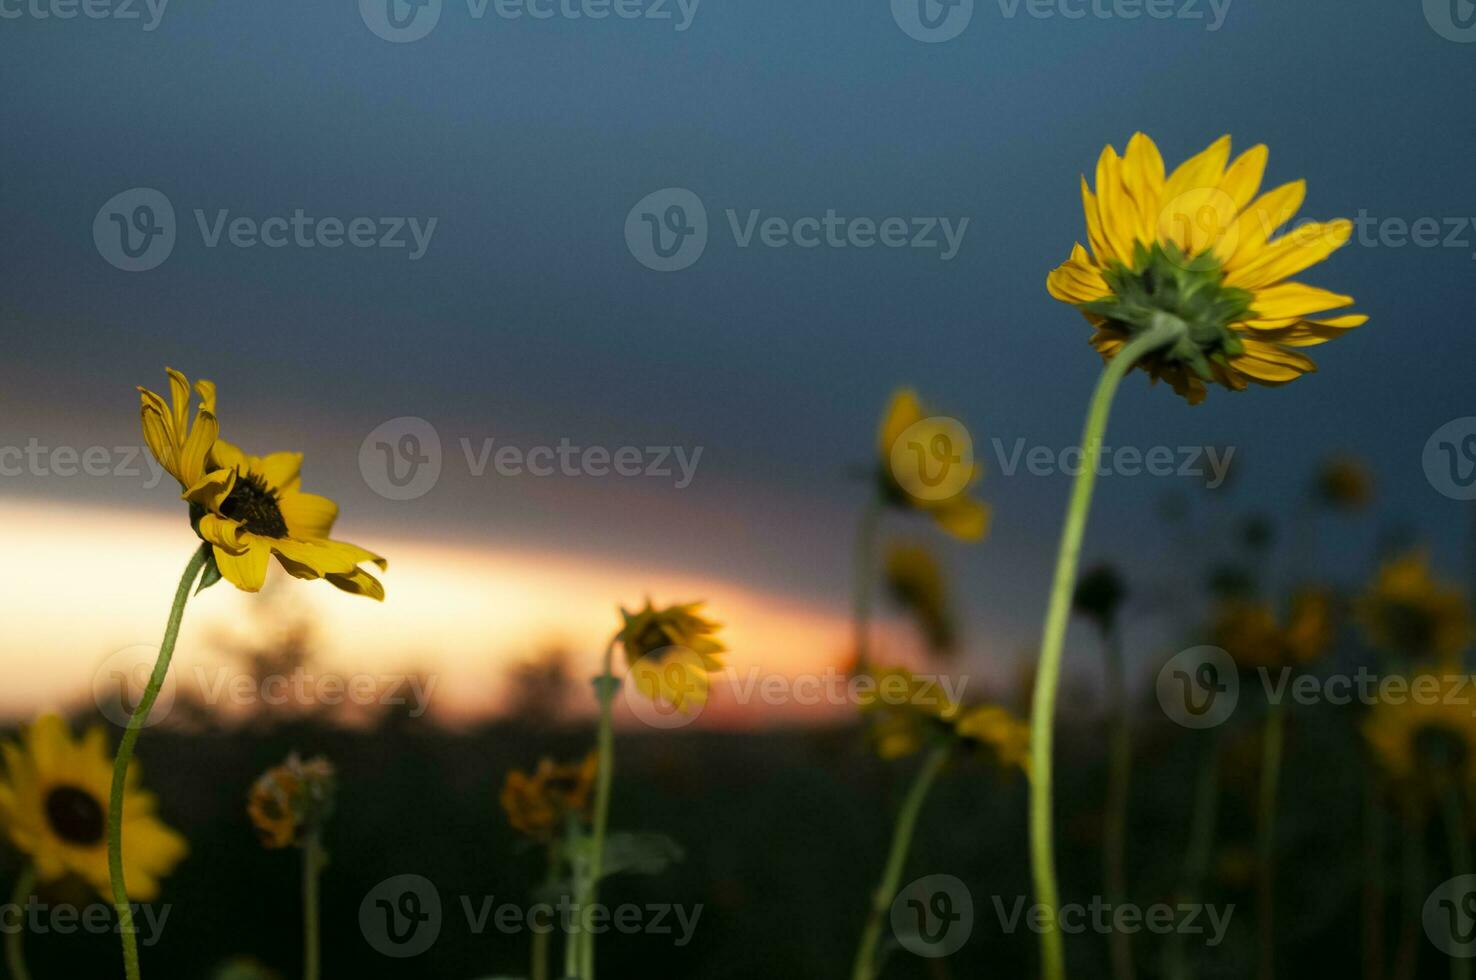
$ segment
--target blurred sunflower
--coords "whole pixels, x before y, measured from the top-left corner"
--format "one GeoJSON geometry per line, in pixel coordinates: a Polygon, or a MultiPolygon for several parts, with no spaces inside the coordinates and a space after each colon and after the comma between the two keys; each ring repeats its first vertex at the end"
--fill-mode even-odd
{"type": "Polygon", "coordinates": [[[1029,768],[1030,729],[1028,723],[1001,706],[993,704],[964,709],[955,726],[956,732],[962,737],[991,751],[996,761],[1003,767],[1018,767],[1027,772],[1029,768]]]}
{"type": "Polygon", "coordinates": [[[305,761],[292,752],[283,764],[267,770],[253,784],[248,800],[248,814],[265,848],[276,849],[302,845],[308,836],[321,832],[332,812],[336,793],[336,774],[331,762],[320,757],[305,761]]]}
{"type": "Polygon", "coordinates": [[[545,756],[532,774],[515,769],[508,773],[500,797],[501,804],[513,829],[537,840],[547,841],[561,831],[570,816],[588,820],[592,793],[598,769],[597,753],[591,752],[580,763],[558,764],[545,756]]]}
{"type": "Polygon", "coordinates": [[[1324,587],[1309,586],[1296,591],[1290,596],[1285,621],[1279,620],[1270,603],[1244,598],[1230,598],[1221,602],[1215,616],[1212,632],[1216,644],[1227,650],[1241,668],[1295,666],[1304,665],[1321,657],[1331,648],[1335,635],[1332,592],[1324,587]]]}
{"type": "Polygon", "coordinates": [[[1317,472],[1314,485],[1315,498],[1329,509],[1349,511],[1361,510],[1371,503],[1374,492],[1372,476],[1365,462],[1355,456],[1339,455],[1324,460],[1317,472]]]}
{"type": "MultiPolygon", "coordinates": [[[[33,862],[39,880],[46,883],[74,873],[105,898],[111,897],[106,834],[112,766],[103,728],[93,726],[80,740],[74,741],[65,722],[55,714],[43,715],[22,733],[20,743],[7,742],[0,746],[6,769],[0,780],[0,821],[12,843],[33,862]]],[[[137,766],[128,768],[122,819],[127,845],[122,854],[124,874],[134,898],[151,902],[160,894],[160,883],[189,852],[185,838],[157,818],[155,797],[141,788],[137,766]]]]}
{"type": "Polygon", "coordinates": [[[1464,652],[1471,636],[1471,616],[1469,603],[1463,590],[1435,579],[1430,571],[1427,551],[1416,550],[1390,560],[1381,566],[1375,581],[1355,603],[1355,612],[1374,646],[1413,659],[1431,657],[1443,662],[1455,660],[1464,652]]]}
{"type": "MultiPolygon", "coordinates": [[[[1397,784],[1409,789],[1441,794],[1454,788],[1469,792],[1476,786],[1476,718],[1463,698],[1410,696],[1402,699],[1379,699],[1363,725],[1363,733],[1376,762],[1397,784]]],[[[1432,691],[1443,692],[1442,677],[1424,674],[1433,681],[1432,691]]],[[[1411,691],[1416,690],[1421,674],[1410,679],[1411,691]]]]}
{"type": "Polygon", "coordinates": [[[1177,321],[1185,328],[1176,342],[1144,356],[1135,366],[1168,383],[1192,404],[1202,401],[1209,381],[1239,391],[1250,383],[1280,386],[1316,369],[1314,362],[1294,349],[1324,343],[1367,321],[1358,313],[1326,317],[1325,312],[1351,306],[1352,298],[1288,279],[1323,260],[1349,240],[1353,225],[1347,220],[1305,224],[1277,238],[1271,237],[1294,217],[1305,196],[1305,181],[1294,181],[1258,196],[1269,151],[1260,144],[1229,162],[1231,139],[1226,135],[1167,175],[1159,150],[1147,135],[1136,133],[1120,158],[1111,145],[1104,148],[1097,164],[1095,191],[1081,178],[1089,250],[1076,243],[1069,259],[1048,275],[1047,289],[1055,299],[1077,306],[1096,330],[1090,342],[1105,359],[1111,359],[1135,336],[1158,324],[1177,321]]]}
{"type": "Polygon", "coordinates": [[[888,549],[885,565],[885,577],[887,588],[893,599],[914,618],[931,652],[941,654],[952,652],[957,640],[957,630],[942,572],[934,556],[925,546],[913,544],[897,544],[888,549]]]}
{"type": "Polygon", "coordinates": [[[723,669],[720,654],[727,649],[714,635],[721,626],[697,614],[704,602],[680,604],[657,610],[648,599],[645,607],[634,613],[621,609],[624,624],[617,638],[624,650],[630,675],[638,690],[650,700],[667,703],[684,712],[706,701],[709,688],[709,675],[723,669]]]}
{"type": "Polygon", "coordinates": [[[1028,726],[1004,708],[992,705],[964,707],[950,699],[936,680],[920,677],[905,668],[895,667],[869,671],[872,683],[859,690],[860,709],[872,719],[870,735],[877,754],[884,759],[891,760],[913,755],[928,744],[955,737],[968,743],[989,748],[1002,765],[1026,765],[1029,741],[1028,726]]]}
{"type": "Polygon", "coordinates": [[[952,420],[929,416],[912,389],[902,389],[893,394],[879,430],[878,441],[879,459],[878,476],[882,500],[889,506],[923,512],[948,534],[965,541],[980,541],[988,530],[990,515],[988,505],[967,495],[968,488],[981,478],[981,469],[972,459],[951,461],[950,456],[957,447],[955,436],[961,439],[962,435],[954,430],[962,427],[952,420]],[[934,454],[932,460],[909,459],[905,464],[899,463],[898,445],[908,430],[934,418],[938,419],[936,431],[929,430],[923,451],[934,454]],[[968,465],[971,471],[961,476],[952,476],[951,465],[968,465]],[[920,471],[923,466],[936,466],[937,472],[930,476],[920,471]]]}

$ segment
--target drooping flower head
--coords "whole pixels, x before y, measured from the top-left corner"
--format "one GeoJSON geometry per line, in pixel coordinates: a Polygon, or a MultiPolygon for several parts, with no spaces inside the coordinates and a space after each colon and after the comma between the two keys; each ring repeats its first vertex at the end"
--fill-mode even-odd
{"type": "Polygon", "coordinates": [[[514,830],[537,840],[546,841],[561,833],[571,816],[582,821],[588,819],[593,787],[598,770],[598,756],[592,751],[580,762],[559,765],[545,756],[532,774],[516,769],[508,773],[499,800],[514,830]]]}
{"type": "Polygon", "coordinates": [[[957,639],[957,629],[942,572],[933,554],[924,546],[916,544],[896,544],[888,550],[885,563],[885,579],[888,591],[894,600],[913,617],[922,633],[930,651],[936,655],[953,652],[957,639]]]}
{"type": "Polygon", "coordinates": [[[703,604],[699,601],[657,609],[648,599],[645,607],[634,613],[621,609],[624,625],[618,637],[624,651],[631,679],[645,698],[670,705],[685,712],[706,702],[710,684],[709,675],[720,671],[723,665],[720,655],[727,647],[715,637],[720,625],[697,613],[703,604]]]}
{"type": "Polygon", "coordinates": [[[1348,455],[1337,455],[1324,460],[1317,473],[1314,488],[1316,498],[1323,505],[1333,510],[1354,511],[1366,508],[1373,498],[1373,479],[1365,462],[1357,457],[1348,455]]]}
{"type": "Polygon", "coordinates": [[[1375,582],[1356,603],[1356,612],[1371,642],[1381,649],[1411,659],[1433,658],[1444,663],[1458,658],[1471,640],[1471,609],[1464,590],[1455,585],[1439,581],[1431,574],[1427,552],[1417,550],[1392,559],[1381,566],[1375,582]]]}
{"type": "Polygon", "coordinates": [[[1111,564],[1101,564],[1084,573],[1079,580],[1073,595],[1073,607],[1075,611],[1089,619],[1105,634],[1115,629],[1118,613],[1127,593],[1121,574],[1111,564]]]}
{"type": "MultiPolygon", "coordinates": [[[[79,740],[74,741],[65,722],[54,713],[42,716],[22,733],[20,742],[1,745],[6,770],[0,777],[0,823],[12,844],[30,858],[42,883],[72,874],[82,878],[104,898],[111,898],[106,832],[113,764],[102,727],[93,727],[79,740]]],[[[158,819],[156,798],[141,788],[138,768],[129,767],[123,809],[124,850],[123,857],[124,876],[131,896],[146,902],[158,898],[161,882],[189,852],[185,838],[158,819]]]]}
{"type": "Polygon", "coordinates": [[[1177,342],[1142,359],[1137,365],[1195,404],[1204,398],[1209,381],[1237,391],[1251,383],[1280,386],[1316,369],[1314,363],[1297,349],[1320,344],[1366,322],[1366,315],[1325,315],[1352,305],[1353,298],[1290,280],[1348,242],[1353,226],[1348,220],[1304,224],[1278,236],[1277,232],[1293,219],[1305,196],[1305,182],[1295,181],[1258,195],[1267,159],[1267,147],[1259,144],[1230,161],[1230,137],[1223,137],[1167,175],[1158,147],[1142,132],[1131,138],[1122,157],[1109,145],[1098,160],[1094,190],[1081,178],[1089,250],[1077,243],[1069,259],[1050,274],[1046,286],[1053,297],[1078,307],[1096,329],[1090,342],[1105,359],[1113,358],[1132,337],[1160,324],[1178,322],[1183,328],[1177,342]]]}
{"type": "Polygon", "coordinates": [[[1404,790],[1437,798],[1454,787],[1469,794],[1476,786],[1476,719],[1464,697],[1448,697],[1444,673],[1414,674],[1408,680],[1409,697],[1379,699],[1365,721],[1363,731],[1375,762],[1404,790]],[[1429,696],[1415,696],[1423,681],[1429,696]]]}
{"type": "Polygon", "coordinates": [[[1212,632],[1217,645],[1224,648],[1241,668],[1303,666],[1320,658],[1330,650],[1335,637],[1332,592],[1324,587],[1308,586],[1294,591],[1288,601],[1284,618],[1279,618],[1271,603],[1240,597],[1223,599],[1216,611],[1212,632]]]}
{"type": "Polygon", "coordinates": [[[264,847],[272,849],[300,846],[312,835],[320,833],[331,816],[336,796],[336,773],[330,762],[321,757],[304,761],[295,753],[291,753],[283,764],[267,770],[253,784],[248,797],[248,814],[264,847]]]}
{"type": "Polygon", "coordinates": [[[943,531],[964,541],[979,541],[988,532],[990,512],[986,504],[969,496],[967,491],[981,478],[981,467],[975,462],[970,437],[957,420],[928,413],[912,389],[902,389],[893,394],[878,433],[879,466],[878,477],[882,499],[890,506],[918,511],[929,516],[943,531]]]}
{"type": "Polygon", "coordinates": [[[867,675],[871,682],[858,691],[861,710],[871,719],[870,736],[878,756],[890,760],[913,755],[924,747],[942,740],[962,739],[966,745],[987,748],[1002,765],[1023,765],[1028,754],[1028,726],[1005,709],[996,705],[963,706],[952,698],[937,679],[919,676],[903,667],[870,670],[867,675]]]}

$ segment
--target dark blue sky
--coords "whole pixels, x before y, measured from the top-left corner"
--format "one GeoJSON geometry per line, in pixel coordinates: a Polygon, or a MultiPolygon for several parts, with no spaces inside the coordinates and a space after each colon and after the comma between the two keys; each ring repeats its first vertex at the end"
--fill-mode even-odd
{"type": "MultiPolygon", "coordinates": [[[[464,0],[446,0],[435,30],[415,43],[388,43],[369,30],[354,3],[176,4],[147,32],[139,21],[0,18],[0,265],[4,444],[137,442],[134,383],[159,383],[165,362],[220,383],[226,433],[263,449],[298,445],[309,452],[308,484],[343,500],[349,527],[389,525],[449,538],[530,541],[561,550],[650,556],[841,602],[859,489],[845,468],[869,455],[880,405],[899,381],[970,424],[983,449],[998,524],[989,543],[952,556],[969,603],[1023,643],[1038,620],[1068,480],[1000,473],[989,439],[1059,447],[1073,442],[1097,366],[1080,316],[1046,296],[1043,277],[1084,234],[1076,181],[1104,145],[1147,130],[1174,162],[1223,133],[1271,146],[1268,182],[1308,178],[1307,216],[1468,222],[1455,248],[1351,244],[1307,279],[1355,295],[1370,324],[1314,352],[1322,371],[1285,389],[1212,394],[1196,409],[1134,377],[1119,402],[1109,444],[1234,446],[1246,466],[1236,499],[1289,513],[1313,463],[1325,450],[1355,450],[1374,463],[1386,517],[1450,539],[1467,514],[1424,480],[1420,450],[1438,425],[1472,412],[1470,314],[1476,294],[1476,128],[1469,104],[1476,49],[1437,33],[1417,0],[1231,0],[1218,31],[1203,0],[1196,19],[1050,18],[980,0],[965,31],[947,43],[921,44],[899,29],[887,4],[703,0],[684,32],[667,20],[473,18],[464,0]],[[471,479],[456,444],[461,436],[514,442],[704,446],[692,487],[636,479],[471,479]],[[723,213],[969,218],[961,250],[948,262],[936,250],[737,247],[723,213]],[[212,214],[436,217],[426,255],[410,262],[405,250],[204,247],[194,209],[212,214]],[[406,414],[430,419],[447,445],[447,473],[431,493],[407,504],[381,500],[357,476],[358,443],[380,422],[406,414]],[[641,197],[664,187],[690,188],[707,205],[712,240],[696,265],[667,275],[646,270],[625,247],[625,216],[641,197]],[[115,270],[94,247],[92,220],[106,200],[134,186],[161,190],[179,214],[178,242],[165,264],[140,274],[115,270]]],[[[1141,566],[1161,552],[1153,505],[1182,480],[1114,477],[1102,484],[1087,554],[1127,553],[1141,566]]],[[[170,494],[125,482],[19,478],[6,491],[164,506],[170,494]]],[[[1345,564],[1367,550],[1362,537],[1330,546],[1345,564]]],[[[1453,565],[1459,543],[1442,540],[1439,555],[1453,565]]]]}

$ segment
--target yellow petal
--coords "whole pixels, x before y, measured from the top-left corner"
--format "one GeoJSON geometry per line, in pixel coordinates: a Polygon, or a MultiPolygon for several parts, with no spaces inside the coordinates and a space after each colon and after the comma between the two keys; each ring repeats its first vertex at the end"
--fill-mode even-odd
{"type": "Polygon", "coordinates": [[[1272,235],[1295,216],[1305,197],[1305,181],[1297,180],[1281,186],[1258,197],[1238,216],[1234,230],[1227,237],[1226,251],[1217,250],[1216,255],[1224,264],[1227,273],[1254,260],[1272,235]],[[1228,245],[1233,245],[1233,252],[1229,251],[1228,245]]]}
{"type": "Polygon", "coordinates": [[[297,492],[282,494],[278,502],[280,511],[291,536],[298,539],[328,539],[339,512],[338,506],[334,501],[319,495],[297,492]]]}
{"type": "Polygon", "coordinates": [[[889,460],[893,445],[905,430],[923,417],[921,405],[914,391],[910,389],[901,389],[894,393],[879,431],[879,450],[883,461],[889,460]]]}
{"type": "Polygon", "coordinates": [[[1162,196],[1164,201],[1171,201],[1191,190],[1213,188],[1219,185],[1224,175],[1225,165],[1230,152],[1231,138],[1227,135],[1217,140],[1200,153],[1182,163],[1166,180],[1162,196]]]}
{"type": "Polygon", "coordinates": [[[1256,291],[1252,305],[1254,316],[1250,323],[1264,322],[1268,326],[1274,321],[1282,320],[1289,321],[1276,326],[1287,326],[1309,315],[1349,306],[1354,302],[1352,297],[1296,282],[1281,282],[1276,285],[1265,287],[1256,291]]]}
{"type": "Polygon", "coordinates": [[[1352,231],[1352,223],[1343,218],[1329,223],[1310,223],[1267,245],[1253,258],[1239,264],[1232,270],[1227,270],[1225,281],[1227,285],[1250,290],[1257,290],[1295,275],[1321,261],[1348,241],[1352,231]]]}
{"type": "Polygon", "coordinates": [[[221,575],[238,588],[250,592],[258,592],[264,583],[271,548],[265,542],[253,535],[245,535],[241,538],[244,549],[240,554],[233,554],[217,545],[213,550],[221,575]]]}
{"type": "Polygon", "coordinates": [[[959,539],[971,542],[981,540],[986,534],[990,519],[990,511],[987,505],[970,497],[960,496],[934,507],[930,507],[928,511],[941,529],[959,539]]]}

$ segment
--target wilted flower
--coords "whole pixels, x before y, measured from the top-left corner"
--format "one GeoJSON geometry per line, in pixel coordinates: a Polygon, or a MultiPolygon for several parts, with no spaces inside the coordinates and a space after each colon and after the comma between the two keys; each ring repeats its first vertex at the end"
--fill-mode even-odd
{"type": "Polygon", "coordinates": [[[1115,628],[1118,611],[1126,595],[1126,586],[1116,568],[1108,564],[1101,564],[1083,574],[1079,580],[1073,598],[1073,607],[1080,614],[1090,619],[1104,634],[1115,628]]]}
{"type": "Polygon", "coordinates": [[[649,699],[668,703],[680,710],[705,703],[709,686],[709,675],[722,669],[721,654],[726,648],[714,635],[721,626],[698,615],[702,601],[675,605],[658,610],[648,600],[644,608],[636,613],[621,609],[624,625],[618,637],[624,650],[631,677],[638,690],[649,699]]]}
{"type": "Polygon", "coordinates": [[[1426,551],[1416,550],[1391,560],[1381,566],[1376,581],[1358,600],[1354,609],[1373,645],[1411,659],[1431,657],[1441,661],[1449,661],[1461,656],[1470,640],[1471,624],[1470,605],[1462,588],[1439,581],[1432,576],[1426,551]]]}
{"type": "Polygon", "coordinates": [[[888,551],[885,569],[886,584],[893,599],[913,616],[923,634],[929,648],[937,654],[953,650],[957,637],[956,626],[942,573],[935,558],[927,548],[920,545],[895,545],[888,551]]]}
{"type": "Polygon", "coordinates": [[[954,537],[968,541],[983,539],[989,526],[990,512],[987,504],[968,496],[967,489],[981,477],[981,468],[974,462],[965,463],[947,431],[931,432],[927,444],[914,447],[925,457],[909,461],[906,474],[900,472],[894,452],[906,432],[929,417],[912,389],[901,389],[894,394],[881,424],[878,439],[879,460],[878,475],[883,500],[890,506],[918,511],[928,515],[942,529],[954,537]],[[923,493],[925,483],[937,482],[939,490],[956,489],[937,497],[923,493]],[[955,474],[951,467],[970,466],[970,472],[955,474]],[[926,468],[934,471],[930,477],[924,472],[926,468]]]}
{"type": "MultiPolygon", "coordinates": [[[[0,823],[13,845],[32,860],[39,880],[48,883],[70,873],[79,876],[105,898],[111,898],[106,831],[113,768],[103,728],[90,728],[80,741],[74,741],[64,720],[54,714],[43,715],[22,733],[20,744],[8,742],[0,746],[6,769],[0,780],[0,823]]],[[[129,766],[122,817],[126,843],[122,853],[124,874],[134,898],[152,902],[160,893],[160,883],[188,853],[186,838],[157,819],[155,796],[141,788],[137,766],[129,766]]]]}
{"type": "Polygon", "coordinates": [[[1315,363],[1294,349],[1323,343],[1367,321],[1361,314],[1313,318],[1350,305],[1353,298],[1288,280],[1319,262],[1348,241],[1353,227],[1349,220],[1304,224],[1274,240],[1270,237],[1294,217],[1304,198],[1305,182],[1295,181],[1257,197],[1267,158],[1266,146],[1256,146],[1229,163],[1230,137],[1223,137],[1167,175],[1159,150],[1147,135],[1136,133],[1121,159],[1110,145],[1103,150],[1096,169],[1095,192],[1081,179],[1090,252],[1077,243],[1069,259],[1050,274],[1046,283],[1051,296],[1078,307],[1095,329],[1091,344],[1106,360],[1113,357],[1135,336],[1158,324],[1177,321],[1185,328],[1176,343],[1148,354],[1137,365],[1195,404],[1204,398],[1209,381],[1240,391],[1250,383],[1279,386],[1315,369],[1315,363]]]}
{"type": "Polygon", "coordinates": [[[257,779],[249,794],[248,813],[259,834],[263,846],[272,849],[300,846],[323,829],[332,813],[336,789],[336,775],[332,764],[322,757],[304,761],[293,752],[282,765],[271,768],[257,779]]]}
{"type": "Polygon", "coordinates": [[[598,756],[592,752],[578,763],[557,764],[547,757],[543,758],[531,775],[521,770],[513,770],[508,773],[500,797],[501,804],[513,828],[535,839],[547,841],[560,832],[571,815],[583,820],[588,818],[592,791],[598,771],[598,756]]]}

